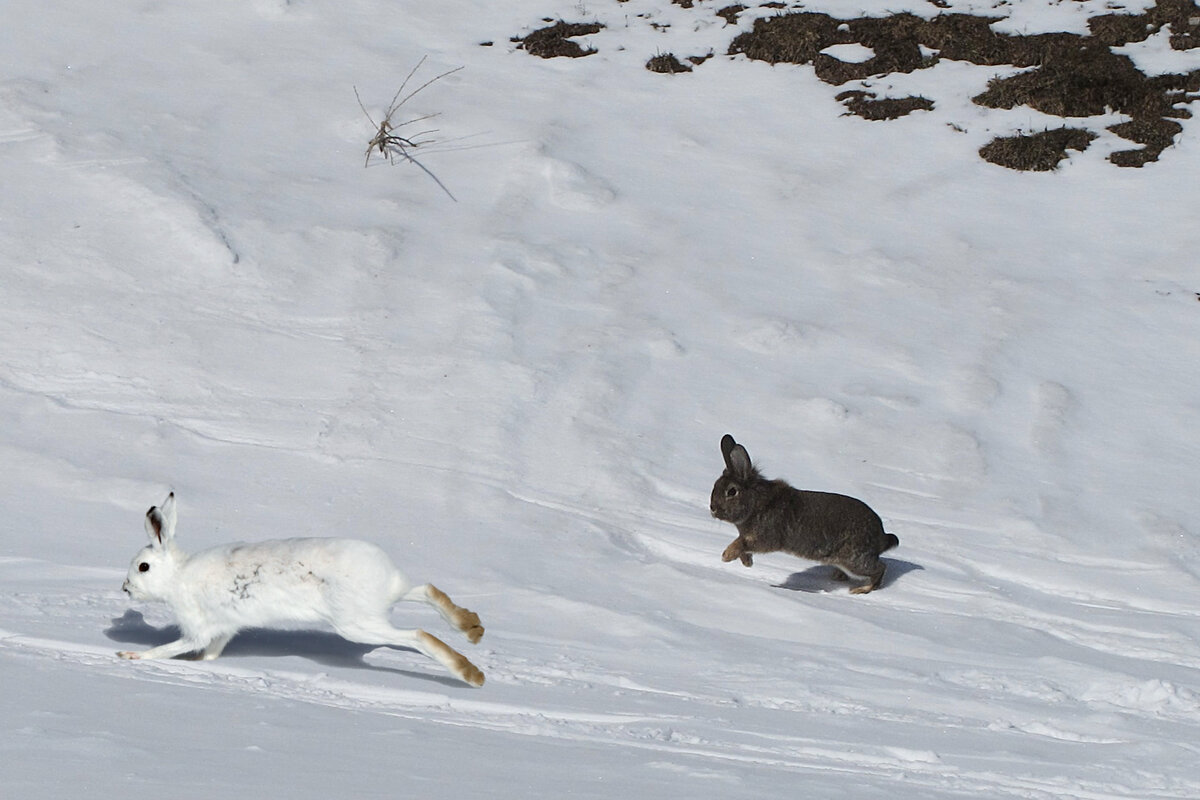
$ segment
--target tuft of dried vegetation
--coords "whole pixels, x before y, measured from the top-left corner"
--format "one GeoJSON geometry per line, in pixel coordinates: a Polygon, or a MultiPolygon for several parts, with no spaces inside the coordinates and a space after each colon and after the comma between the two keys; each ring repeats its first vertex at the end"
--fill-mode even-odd
{"type": "Polygon", "coordinates": [[[736,25],[740,13],[746,10],[746,6],[739,4],[732,4],[724,7],[716,11],[716,15],[723,18],[727,25],[736,25]]]}
{"type": "Polygon", "coordinates": [[[1061,161],[1066,158],[1068,149],[1084,151],[1098,135],[1083,129],[1065,127],[1036,133],[995,138],[980,149],[980,155],[989,162],[1016,170],[1031,171],[1050,171],[1056,169],[1061,161]]]}
{"type": "Polygon", "coordinates": [[[542,58],[570,57],[576,58],[592,55],[598,51],[593,48],[585,48],[571,39],[580,36],[591,35],[599,32],[604,26],[599,23],[569,23],[559,20],[554,24],[537,30],[518,40],[526,51],[542,58]]]}
{"type": "MultiPolygon", "coordinates": [[[[1002,18],[947,12],[927,19],[908,13],[843,20],[824,13],[793,11],[776,2],[762,3],[779,11],[778,15],[756,18],[751,29],[734,36],[726,52],[770,63],[811,64],[820,80],[835,86],[894,73],[908,73],[932,67],[943,60],[964,61],[979,65],[1027,68],[1026,72],[992,80],[973,101],[982,106],[1007,109],[1023,105],[1064,118],[1090,117],[1115,112],[1129,116],[1130,120],[1107,130],[1142,147],[1111,153],[1109,160],[1120,167],[1138,167],[1158,159],[1183,128],[1175,120],[1192,116],[1183,106],[1200,98],[1200,72],[1148,77],[1127,57],[1111,50],[1167,30],[1171,47],[1178,50],[1200,49],[1200,0],[1158,0],[1141,14],[1104,14],[1088,20],[1089,34],[1051,33],[1028,35],[997,33],[991,26],[1002,18]],[[832,45],[858,44],[872,49],[873,57],[861,63],[844,62],[821,52],[832,45]]],[[[527,50],[543,57],[590,54],[569,38],[599,31],[600,25],[558,23],[519,40],[527,50]]],[[[933,106],[927,98],[876,99],[864,91],[838,94],[851,113],[873,120],[890,119],[933,106]]],[[[988,153],[999,153],[994,163],[1037,165],[1028,169],[1045,169],[1052,156],[1022,158],[1003,155],[1015,148],[1033,150],[1055,144],[1066,135],[1049,130],[1046,136],[1036,134],[995,140],[988,153]]],[[[653,71],[671,74],[692,69],[669,54],[656,56],[645,65],[653,71]]],[[[715,12],[733,25],[747,6],[726,5],[715,12]]],[[[702,0],[671,0],[683,8],[699,7],[702,0]]],[[[1065,150],[1082,140],[1069,136],[1065,150]]],[[[931,0],[940,9],[949,4],[931,0]]]]}
{"type": "MultiPolygon", "coordinates": [[[[999,19],[947,13],[926,20],[905,12],[887,17],[841,20],[822,13],[801,12],[756,20],[753,29],[734,38],[728,52],[771,63],[810,63],[821,80],[834,85],[891,73],[906,73],[932,66],[942,59],[960,60],[982,65],[1030,67],[1028,72],[993,80],[973,101],[983,106],[1008,109],[1023,105],[1061,117],[1089,117],[1113,111],[1131,116],[1132,121],[1108,130],[1145,147],[1111,154],[1110,160],[1119,166],[1141,166],[1157,159],[1182,128],[1174,119],[1191,117],[1191,112],[1179,106],[1195,99],[1200,73],[1146,77],[1128,57],[1112,52],[1111,48],[1144,39],[1170,25],[1172,48],[1181,49],[1200,47],[1200,9],[1194,0],[1158,0],[1157,6],[1140,15],[1106,15],[1089,20],[1090,36],[1062,33],[1019,35],[997,33],[990,26],[999,19]],[[859,44],[873,49],[875,57],[858,64],[846,63],[820,52],[834,44],[859,44]]],[[[1057,142],[1063,135],[1050,132],[1053,136],[1013,137],[994,141],[995,163],[1030,163],[1030,169],[1044,169],[1049,157],[1015,158],[1002,155],[1017,147],[1035,150],[1057,142]]],[[[862,97],[840,95],[854,114],[865,110],[862,97]]]]}
{"type": "Polygon", "coordinates": [[[893,120],[919,110],[932,110],[935,104],[931,99],[919,96],[912,96],[900,98],[877,98],[874,93],[860,90],[851,90],[840,93],[835,97],[848,108],[847,114],[852,114],[871,121],[893,120]]]}
{"type": "Polygon", "coordinates": [[[692,67],[679,61],[674,54],[668,53],[656,55],[647,62],[646,67],[650,71],[658,73],[671,74],[684,73],[692,71],[692,67]]]}
{"type": "Polygon", "coordinates": [[[402,127],[433,118],[439,114],[428,114],[401,122],[395,122],[394,118],[408,100],[435,82],[462,69],[458,67],[442,73],[428,80],[407,94],[403,94],[410,81],[427,59],[423,57],[406,77],[390,102],[381,121],[377,122],[366,109],[356,87],[352,87],[361,110],[375,129],[375,134],[369,142],[365,155],[364,167],[369,166],[372,155],[377,154],[394,165],[397,158],[415,165],[429,176],[452,200],[457,200],[437,176],[416,158],[411,151],[423,145],[431,144],[434,140],[422,137],[435,133],[437,129],[429,129],[403,136],[396,132],[402,127]]]}

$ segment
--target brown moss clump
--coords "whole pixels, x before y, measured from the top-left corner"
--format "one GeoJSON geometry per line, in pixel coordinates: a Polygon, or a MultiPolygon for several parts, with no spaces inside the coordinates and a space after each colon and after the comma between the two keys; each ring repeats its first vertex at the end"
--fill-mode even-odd
{"type": "Polygon", "coordinates": [[[980,149],[980,155],[989,162],[1016,170],[1029,171],[1050,171],[1056,169],[1061,161],[1066,158],[1068,149],[1084,151],[1098,135],[1086,130],[1065,127],[1037,133],[996,138],[980,149]]]}
{"type": "Polygon", "coordinates": [[[567,57],[575,58],[587,56],[598,52],[592,48],[585,49],[571,38],[598,33],[604,26],[598,23],[567,23],[560,20],[553,25],[534,31],[520,40],[525,50],[533,55],[544,58],[567,57]]]}

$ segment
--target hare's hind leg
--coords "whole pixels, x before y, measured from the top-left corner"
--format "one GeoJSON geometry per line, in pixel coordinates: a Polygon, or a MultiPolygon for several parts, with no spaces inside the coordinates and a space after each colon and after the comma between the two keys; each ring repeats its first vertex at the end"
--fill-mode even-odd
{"type": "Polygon", "coordinates": [[[385,620],[347,622],[335,621],[334,626],[338,633],[349,640],[365,644],[409,647],[440,663],[456,676],[472,686],[479,687],[484,684],[484,674],[466,658],[435,637],[421,630],[404,630],[395,628],[385,620]]]}
{"type": "Polygon", "coordinates": [[[868,579],[866,583],[851,587],[850,592],[854,594],[864,594],[872,591],[881,585],[886,569],[882,561],[877,561],[875,567],[860,574],[865,574],[868,579]]]}
{"type": "Polygon", "coordinates": [[[443,592],[430,583],[413,588],[400,599],[407,601],[416,601],[425,602],[434,607],[449,624],[464,634],[471,643],[477,643],[484,634],[484,629],[477,614],[457,605],[443,592]]]}

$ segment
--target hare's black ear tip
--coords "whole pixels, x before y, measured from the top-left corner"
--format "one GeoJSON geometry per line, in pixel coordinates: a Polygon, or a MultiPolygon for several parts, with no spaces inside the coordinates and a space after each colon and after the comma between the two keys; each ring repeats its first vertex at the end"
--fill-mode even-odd
{"type": "Polygon", "coordinates": [[[152,506],[146,511],[146,516],[149,517],[156,513],[158,507],[152,506]]]}
{"type": "Polygon", "coordinates": [[[721,440],[721,445],[723,449],[731,448],[737,444],[731,434],[726,433],[721,440]]]}

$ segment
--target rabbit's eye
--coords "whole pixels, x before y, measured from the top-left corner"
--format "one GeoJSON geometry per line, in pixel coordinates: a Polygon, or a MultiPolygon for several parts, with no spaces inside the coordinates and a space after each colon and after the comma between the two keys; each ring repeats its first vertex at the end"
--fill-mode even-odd
{"type": "Polygon", "coordinates": [[[735,486],[729,486],[726,492],[726,497],[731,498],[735,497],[738,493],[738,488],[735,486]]]}
{"type": "Polygon", "coordinates": [[[146,562],[141,562],[138,567],[139,572],[145,573],[150,569],[150,565],[146,562]]]}

